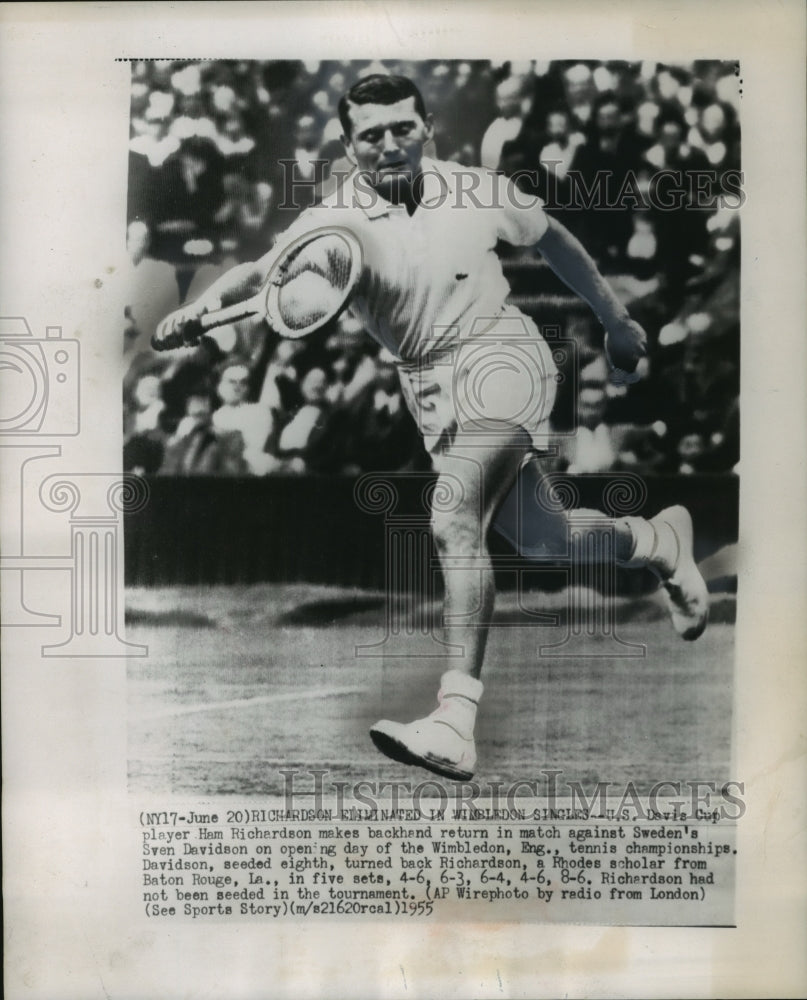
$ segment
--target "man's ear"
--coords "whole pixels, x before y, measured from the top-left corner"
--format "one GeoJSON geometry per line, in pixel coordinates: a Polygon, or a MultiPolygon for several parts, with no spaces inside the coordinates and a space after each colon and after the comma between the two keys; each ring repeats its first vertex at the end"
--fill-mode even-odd
{"type": "Polygon", "coordinates": [[[434,134],[434,117],[432,113],[427,113],[424,121],[426,128],[426,134],[425,139],[427,141],[432,139],[434,134]]]}
{"type": "Polygon", "coordinates": [[[340,135],[340,140],[345,148],[345,154],[348,160],[355,166],[358,164],[353,149],[352,141],[344,135],[340,135]]]}

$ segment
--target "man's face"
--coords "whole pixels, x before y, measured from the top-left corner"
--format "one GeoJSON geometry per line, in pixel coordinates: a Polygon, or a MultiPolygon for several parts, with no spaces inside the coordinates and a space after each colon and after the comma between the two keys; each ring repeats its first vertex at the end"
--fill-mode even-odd
{"type": "Polygon", "coordinates": [[[352,126],[352,136],[343,140],[359,169],[367,173],[370,184],[394,202],[401,187],[409,187],[420,171],[424,145],[432,137],[433,127],[430,115],[424,120],[415,108],[415,98],[410,96],[394,104],[349,104],[349,110],[352,126]]]}
{"type": "Polygon", "coordinates": [[[249,386],[249,373],[246,367],[238,365],[226,369],[222,374],[218,388],[219,395],[223,403],[227,405],[240,405],[246,398],[249,386]]]}
{"type": "Polygon", "coordinates": [[[550,139],[558,141],[566,138],[569,130],[568,118],[565,114],[558,112],[554,112],[549,114],[547,118],[546,129],[547,135],[550,139]]]}
{"type": "Polygon", "coordinates": [[[615,136],[620,131],[620,114],[618,105],[614,103],[608,103],[601,106],[597,113],[596,121],[597,127],[601,135],[609,137],[615,136]]]}
{"type": "Polygon", "coordinates": [[[192,420],[196,426],[204,426],[210,422],[211,414],[211,405],[208,398],[200,396],[191,396],[186,403],[186,416],[192,420]]]}

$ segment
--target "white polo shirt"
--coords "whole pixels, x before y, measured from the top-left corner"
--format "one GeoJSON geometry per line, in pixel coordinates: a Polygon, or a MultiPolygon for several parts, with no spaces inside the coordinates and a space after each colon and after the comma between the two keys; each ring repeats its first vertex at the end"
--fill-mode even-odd
{"type": "Polygon", "coordinates": [[[364,252],[364,270],[349,309],[373,337],[403,362],[419,361],[426,353],[452,345],[489,319],[493,321],[500,313],[510,290],[494,248],[500,239],[514,245],[533,245],[544,235],[548,224],[542,201],[523,192],[505,177],[487,170],[424,158],[422,165],[424,188],[421,202],[411,217],[404,206],[387,203],[357,171],[350,175],[334,193],[306,212],[279,238],[278,247],[314,227],[342,225],[358,236],[364,252]]]}

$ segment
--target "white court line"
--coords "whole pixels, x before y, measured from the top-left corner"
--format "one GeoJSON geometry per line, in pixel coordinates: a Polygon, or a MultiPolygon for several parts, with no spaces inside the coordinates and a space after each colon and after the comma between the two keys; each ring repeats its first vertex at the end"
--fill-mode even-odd
{"type": "Polygon", "coordinates": [[[271,694],[250,698],[165,708],[152,712],[147,712],[135,715],[135,721],[144,721],[214,711],[224,710],[297,700],[368,693],[369,689],[364,687],[320,687],[300,691],[271,694]]]}

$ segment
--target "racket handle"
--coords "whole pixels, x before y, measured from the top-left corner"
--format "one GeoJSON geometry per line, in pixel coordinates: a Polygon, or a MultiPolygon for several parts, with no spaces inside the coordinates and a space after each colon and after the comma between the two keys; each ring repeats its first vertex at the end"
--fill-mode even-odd
{"type": "Polygon", "coordinates": [[[230,324],[256,315],[262,311],[262,302],[261,298],[253,298],[245,300],[212,312],[203,314],[198,321],[198,325],[202,333],[220,326],[230,324]]]}
{"type": "Polygon", "coordinates": [[[263,305],[261,297],[257,296],[221,309],[206,313],[197,319],[184,323],[181,328],[161,340],[152,337],[151,345],[157,352],[196,345],[208,331],[257,315],[262,311],[263,305]]]}

